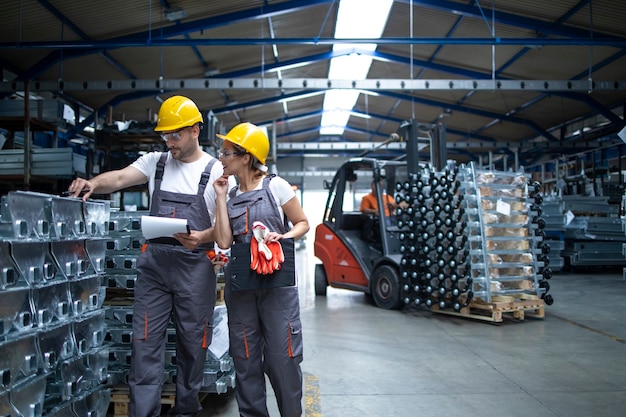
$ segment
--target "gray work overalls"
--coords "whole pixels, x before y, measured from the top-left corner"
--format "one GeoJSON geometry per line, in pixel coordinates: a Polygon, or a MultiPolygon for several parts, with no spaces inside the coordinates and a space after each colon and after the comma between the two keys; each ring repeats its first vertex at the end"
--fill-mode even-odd
{"type": "MultiPolygon", "coordinates": [[[[175,238],[161,238],[148,241],[137,261],[137,277],[134,293],[133,326],[133,345],[129,377],[129,383],[131,392],[130,415],[134,417],[153,417],[161,415],[161,393],[164,376],[164,358],[166,329],[172,316],[175,325],[176,335],[176,398],[174,407],[169,410],[168,416],[197,416],[201,409],[198,395],[202,384],[207,348],[212,339],[213,312],[216,296],[216,278],[212,263],[206,252],[214,247],[212,243],[203,245],[192,251],[185,249],[175,238]]],[[[204,193],[215,158],[208,163],[200,179],[197,194],[182,194],[160,190],[167,153],[163,153],[157,165],[150,211],[150,216],[185,218],[192,230],[204,230],[211,227],[211,221],[204,197],[204,193]]]]}
{"type": "MultiPolygon", "coordinates": [[[[299,305],[298,290],[296,286],[285,286],[276,288],[241,291],[234,291],[231,284],[230,267],[225,270],[226,279],[225,294],[228,316],[230,344],[230,354],[234,361],[236,373],[236,396],[241,416],[269,416],[266,403],[265,371],[268,376],[276,395],[278,406],[282,417],[293,417],[302,415],[302,374],[300,366],[303,350],[299,305]]],[[[246,192],[237,196],[235,187],[229,193],[228,209],[235,245],[246,245],[249,249],[252,236],[252,225],[254,221],[261,221],[272,231],[284,233],[288,230],[286,220],[280,216],[276,203],[269,189],[270,176],[263,179],[263,189],[246,192]]],[[[231,259],[229,265],[236,262],[250,262],[246,260],[231,259]]],[[[268,279],[267,277],[253,273],[253,278],[268,279]]]]}

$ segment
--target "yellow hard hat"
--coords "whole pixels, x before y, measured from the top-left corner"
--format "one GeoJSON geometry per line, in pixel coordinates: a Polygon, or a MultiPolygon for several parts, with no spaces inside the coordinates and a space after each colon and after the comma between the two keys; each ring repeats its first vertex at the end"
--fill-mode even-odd
{"type": "Polygon", "coordinates": [[[202,123],[203,119],[201,114],[196,105],[191,99],[183,96],[172,96],[163,102],[160,108],[158,115],[157,125],[154,130],[158,132],[163,131],[172,131],[186,127],[192,126],[197,123],[202,123]]]}
{"type": "Polygon", "coordinates": [[[264,165],[269,151],[269,139],[263,130],[252,123],[245,122],[239,124],[234,127],[225,135],[217,134],[217,136],[222,139],[227,140],[245,149],[249,153],[255,157],[264,165]]]}

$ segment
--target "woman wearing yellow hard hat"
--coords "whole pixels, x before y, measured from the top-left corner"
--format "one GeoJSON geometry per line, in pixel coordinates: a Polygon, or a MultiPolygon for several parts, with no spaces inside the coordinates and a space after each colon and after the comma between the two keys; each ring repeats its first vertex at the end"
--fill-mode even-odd
{"type": "Polygon", "coordinates": [[[241,123],[234,127],[225,135],[217,135],[224,141],[218,154],[224,168],[224,175],[215,182],[217,212],[216,213],[215,240],[220,248],[231,248],[231,259],[225,270],[225,298],[228,314],[230,353],[235,363],[236,377],[235,391],[241,415],[268,415],[266,403],[266,393],[264,368],[268,375],[276,396],[281,416],[298,416],[302,414],[302,374],[300,366],[303,348],[293,242],[309,231],[309,223],[291,185],[279,176],[267,175],[266,161],[270,146],[267,134],[252,123],[241,123]],[[238,184],[229,189],[228,176],[236,176],[238,184]]]}

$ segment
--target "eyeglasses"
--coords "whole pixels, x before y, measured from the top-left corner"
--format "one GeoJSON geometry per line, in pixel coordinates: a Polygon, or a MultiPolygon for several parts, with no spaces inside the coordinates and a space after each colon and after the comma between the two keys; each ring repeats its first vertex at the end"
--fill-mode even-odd
{"type": "Polygon", "coordinates": [[[245,152],[232,151],[219,149],[217,152],[218,159],[219,158],[227,158],[231,156],[232,155],[245,155],[245,152]]]}
{"type": "Polygon", "coordinates": [[[168,141],[172,140],[173,141],[177,141],[181,139],[182,138],[182,134],[181,132],[189,127],[189,126],[178,129],[178,130],[175,131],[167,133],[161,133],[160,135],[163,140],[167,142],[168,141]]]}

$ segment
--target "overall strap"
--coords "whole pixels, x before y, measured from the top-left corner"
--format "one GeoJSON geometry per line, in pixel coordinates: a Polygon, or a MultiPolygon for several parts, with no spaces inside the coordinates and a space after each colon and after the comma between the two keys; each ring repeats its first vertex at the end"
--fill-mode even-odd
{"type": "Polygon", "coordinates": [[[229,195],[228,193],[229,199],[235,198],[237,194],[236,195],[238,188],[239,190],[239,185],[234,185],[229,191],[229,195]]]}
{"type": "Polygon", "coordinates": [[[157,168],[155,174],[155,182],[154,189],[156,190],[160,190],[160,188],[163,176],[165,166],[165,162],[167,158],[168,154],[167,152],[162,152],[160,157],[157,163],[157,168]]]}
{"type": "MultiPolygon", "coordinates": [[[[270,197],[272,202],[276,202],[270,188],[269,187],[270,182],[275,176],[276,178],[276,174],[270,174],[272,175],[267,175],[263,180],[263,189],[266,189],[270,197]]],[[[283,211],[283,220],[284,226],[286,231],[290,229],[288,219],[286,215],[283,211]]]]}
{"type": "Polygon", "coordinates": [[[206,166],[201,176],[198,189],[198,195],[203,195],[205,191],[206,186],[209,180],[211,171],[213,167],[217,160],[215,158],[211,158],[211,159],[206,166]]]}

